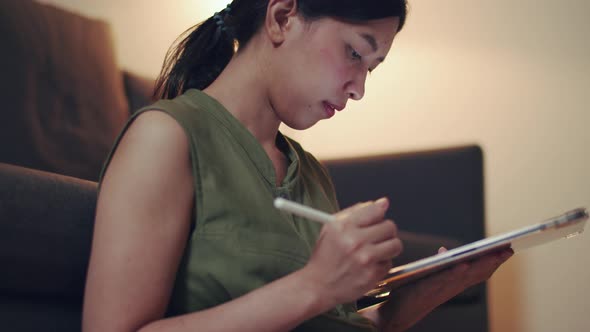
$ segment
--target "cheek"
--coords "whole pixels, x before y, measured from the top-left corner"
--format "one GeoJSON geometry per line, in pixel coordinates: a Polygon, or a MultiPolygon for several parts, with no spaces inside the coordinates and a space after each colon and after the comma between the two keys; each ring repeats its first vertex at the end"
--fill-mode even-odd
{"type": "Polygon", "coordinates": [[[317,56],[318,61],[316,62],[324,68],[338,67],[342,65],[341,55],[337,54],[332,48],[324,47],[319,49],[317,56]]]}
{"type": "Polygon", "coordinates": [[[328,78],[335,83],[343,84],[345,81],[347,76],[350,75],[351,67],[345,60],[340,52],[335,51],[333,48],[329,48],[320,48],[318,56],[321,68],[318,69],[318,72],[320,72],[328,78]]]}
{"type": "Polygon", "coordinates": [[[324,64],[329,63],[335,60],[335,55],[332,49],[325,47],[323,47],[319,49],[318,53],[318,57],[320,61],[320,62],[324,64]]]}

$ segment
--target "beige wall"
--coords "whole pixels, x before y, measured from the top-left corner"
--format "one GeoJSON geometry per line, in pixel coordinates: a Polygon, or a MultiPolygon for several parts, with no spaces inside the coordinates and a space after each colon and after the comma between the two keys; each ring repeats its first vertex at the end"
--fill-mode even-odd
{"type": "MultiPolygon", "coordinates": [[[[322,158],[411,150],[477,142],[483,147],[485,155],[487,233],[493,234],[543,219],[578,206],[590,206],[590,130],[590,19],[590,0],[494,0],[411,0],[412,10],[406,29],[400,34],[386,63],[368,79],[366,99],[351,106],[331,120],[304,132],[285,130],[322,158]]],[[[491,322],[493,332],[520,331],[589,331],[590,325],[587,315],[590,302],[590,234],[533,249],[516,256],[494,276],[490,283],[491,322]]],[[[108,20],[113,24],[119,61],[122,66],[146,75],[155,76],[168,46],[180,32],[224,6],[225,1],[87,0],[45,0],[108,20]]]]}

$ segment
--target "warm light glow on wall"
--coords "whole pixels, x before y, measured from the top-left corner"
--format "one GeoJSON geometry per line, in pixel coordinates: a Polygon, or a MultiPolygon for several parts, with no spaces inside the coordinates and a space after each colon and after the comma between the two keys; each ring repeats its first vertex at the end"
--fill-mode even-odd
{"type": "Polygon", "coordinates": [[[208,0],[204,1],[200,0],[192,0],[192,1],[195,5],[201,12],[210,13],[210,15],[212,15],[216,12],[220,11],[227,6],[227,4],[231,3],[233,1],[227,0],[208,0]]]}

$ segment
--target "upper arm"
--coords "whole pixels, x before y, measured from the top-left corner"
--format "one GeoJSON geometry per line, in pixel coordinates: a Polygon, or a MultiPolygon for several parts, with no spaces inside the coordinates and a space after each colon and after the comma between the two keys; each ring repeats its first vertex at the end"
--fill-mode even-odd
{"type": "Polygon", "coordinates": [[[184,249],[190,228],[190,219],[194,196],[194,189],[191,172],[189,145],[183,129],[172,117],[160,111],[148,111],[138,116],[123,136],[103,178],[97,204],[94,233],[84,301],[83,331],[126,331],[135,330],[146,324],[163,316],[168,303],[178,265],[184,249]]]}

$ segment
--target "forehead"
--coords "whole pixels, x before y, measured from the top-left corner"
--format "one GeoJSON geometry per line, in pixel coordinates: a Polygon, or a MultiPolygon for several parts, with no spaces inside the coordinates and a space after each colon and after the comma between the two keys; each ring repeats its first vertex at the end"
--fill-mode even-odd
{"type": "Polygon", "coordinates": [[[376,46],[379,53],[387,53],[392,43],[397,31],[399,23],[399,18],[395,17],[389,17],[381,19],[359,22],[353,22],[340,20],[332,18],[323,18],[311,23],[310,29],[321,31],[325,34],[336,35],[348,38],[358,38],[366,40],[371,47],[376,46]]]}

